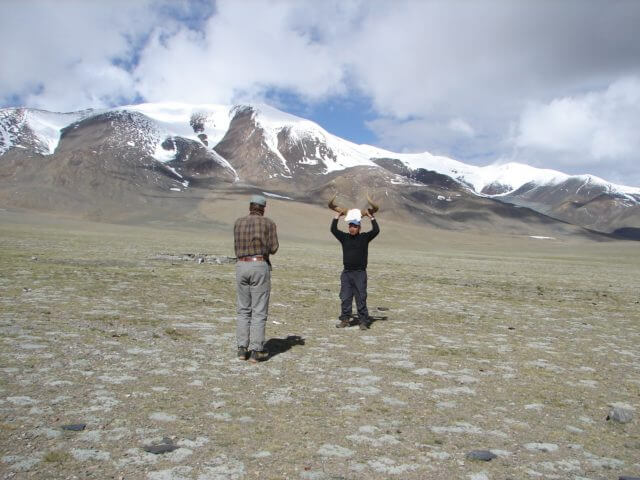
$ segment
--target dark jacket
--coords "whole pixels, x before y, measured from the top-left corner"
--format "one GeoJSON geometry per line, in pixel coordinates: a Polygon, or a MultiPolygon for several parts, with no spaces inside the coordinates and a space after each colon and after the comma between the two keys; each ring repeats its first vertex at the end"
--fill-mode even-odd
{"type": "Polygon", "coordinates": [[[368,257],[368,243],[377,236],[380,230],[376,220],[372,220],[372,231],[361,233],[357,235],[351,235],[338,229],[338,219],[334,218],[331,225],[331,232],[338,240],[342,245],[344,270],[366,270],[368,257]]]}

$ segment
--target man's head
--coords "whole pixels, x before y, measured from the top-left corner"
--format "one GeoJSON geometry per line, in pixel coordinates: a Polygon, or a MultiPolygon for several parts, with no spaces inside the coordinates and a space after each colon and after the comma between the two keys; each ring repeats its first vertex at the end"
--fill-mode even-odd
{"type": "Polygon", "coordinates": [[[266,206],[266,198],[261,195],[253,194],[250,199],[250,212],[253,212],[263,214],[266,206]]]}
{"type": "Polygon", "coordinates": [[[359,234],[360,230],[360,221],[358,220],[353,220],[353,219],[349,221],[348,229],[349,227],[349,234],[354,236],[359,234]]]}

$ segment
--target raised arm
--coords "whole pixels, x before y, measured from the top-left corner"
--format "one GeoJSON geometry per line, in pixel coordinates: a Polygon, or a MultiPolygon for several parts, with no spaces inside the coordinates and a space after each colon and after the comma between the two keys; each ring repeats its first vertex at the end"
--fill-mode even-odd
{"type": "Polygon", "coordinates": [[[339,230],[337,226],[339,217],[341,215],[336,215],[332,221],[330,230],[331,232],[336,238],[337,239],[342,242],[343,238],[345,237],[346,233],[339,230]]]}
{"type": "Polygon", "coordinates": [[[373,240],[379,233],[380,229],[376,219],[372,216],[368,215],[371,219],[372,229],[369,233],[369,241],[373,240]]]}

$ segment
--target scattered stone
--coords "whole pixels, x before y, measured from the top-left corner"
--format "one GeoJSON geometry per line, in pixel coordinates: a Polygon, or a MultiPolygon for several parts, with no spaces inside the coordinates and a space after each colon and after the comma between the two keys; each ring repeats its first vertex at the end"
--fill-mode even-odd
{"type": "Polygon", "coordinates": [[[619,476],[618,480],[640,480],[640,477],[624,476],[619,476]]]}
{"type": "Polygon", "coordinates": [[[256,452],[256,453],[252,455],[252,457],[257,458],[264,458],[269,457],[272,455],[271,452],[262,450],[264,451],[262,451],[256,452]]]}
{"type": "Polygon", "coordinates": [[[220,265],[224,264],[235,263],[237,258],[223,255],[203,254],[183,253],[185,254],[160,253],[153,258],[156,260],[183,261],[193,261],[199,264],[203,264],[203,263],[220,265]]]}
{"type": "Polygon", "coordinates": [[[7,397],[6,400],[11,403],[15,405],[24,406],[28,406],[33,405],[38,402],[30,397],[26,396],[16,396],[14,397],[7,397]]]}
{"type": "Polygon", "coordinates": [[[487,474],[483,472],[480,473],[469,475],[469,479],[472,480],[489,480],[489,478],[487,474]]]}
{"type": "Polygon", "coordinates": [[[393,397],[386,397],[386,396],[382,398],[382,401],[386,404],[391,406],[398,407],[406,406],[408,404],[405,402],[397,399],[393,397]]]}
{"type": "Polygon", "coordinates": [[[172,422],[176,420],[177,416],[176,415],[168,414],[164,412],[154,412],[149,415],[149,419],[164,422],[172,422]]]}
{"type": "Polygon", "coordinates": [[[106,461],[110,459],[110,452],[105,451],[101,451],[94,449],[72,449],[71,453],[76,460],[83,461],[92,461],[90,460],[106,461]]]}
{"type": "Polygon", "coordinates": [[[368,461],[368,465],[377,472],[385,474],[396,475],[401,475],[413,471],[417,470],[420,466],[417,464],[399,464],[391,458],[385,457],[380,457],[376,459],[368,461]]]}
{"type": "Polygon", "coordinates": [[[431,431],[435,433],[441,434],[446,433],[456,433],[477,434],[481,434],[485,432],[480,428],[471,424],[464,422],[458,422],[453,426],[438,426],[430,427],[431,431]]]}
{"type": "Polygon", "coordinates": [[[428,452],[426,455],[427,458],[431,458],[437,460],[447,460],[452,457],[449,453],[441,451],[431,451],[433,452],[428,452]]]}
{"type": "Polygon", "coordinates": [[[159,444],[157,445],[149,445],[141,447],[147,452],[158,455],[158,454],[162,454],[166,453],[171,452],[178,449],[179,447],[175,445],[171,444],[159,444]]]}
{"type": "Polygon", "coordinates": [[[624,461],[616,459],[604,457],[599,457],[595,455],[585,452],[585,456],[587,457],[587,462],[592,466],[596,468],[601,468],[609,470],[620,469],[624,465],[624,461]]]}
{"type": "Polygon", "coordinates": [[[150,472],[146,475],[149,480],[183,480],[190,477],[186,477],[186,475],[190,475],[193,468],[188,466],[178,466],[172,468],[158,471],[150,472]]]}
{"type": "Polygon", "coordinates": [[[68,424],[60,426],[63,430],[72,431],[81,431],[85,429],[86,428],[86,424],[68,424]]]}
{"type": "Polygon", "coordinates": [[[387,311],[390,309],[387,307],[379,307],[381,306],[377,307],[377,310],[382,311],[387,311]]]}
{"type": "Polygon", "coordinates": [[[209,443],[210,440],[206,437],[199,436],[195,440],[185,439],[181,440],[177,442],[177,445],[182,447],[197,448],[201,447],[209,443]]]}
{"type": "Polygon", "coordinates": [[[351,450],[338,445],[328,444],[323,444],[318,451],[318,454],[324,457],[335,457],[346,458],[351,456],[355,453],[351,450]]]}
{"type": "Polygon", "coordinates": [[[491,460],[498,457],[489,450],[474,450],[467,453],[466,458],[473,460],[483,461],[487,462],[491,460]]]}
{"type": "Polygon", "coordinates": [[[384,434],[378,437],[379,438],[370,437],[363,435],[355,434],[346,436],[347,439],[354,443],[363,444],[367,443],[376,447],[382,447],[385,445],[395,445],[400,443],[396,438],[388,434],[384,434]]]}
{"type": "MultiPolygon", "coordinates": [[[[12,455],[7,455],[0,459],[4,463],[10,463],[11,465],[9,468],[14,471],[21,472],[25,472],[31,470],[32,467],[39,463],[42,459],[35,457],[31,457],[12,455]]],[[[6,476],[5,478],[11,478],[13,477],[6,476]]]]}
{"type": "Polygon", "coordinates": [[[448,387],[446,388],[434,389],[433,392],[437,395],[472,395],[472,396],[476,394],[475,390],[468,387],[448,387]]]}
{"type": "Polygon", "coordinates": [[[558,450],[558,445],[549,443],[528,443],[523,446],[527,449],[531,451],[552,452],[558,450]]]}
{"type": "Polygon", "coordinates": [[[621,423],[630,423],[633,419],[633,413],[630,409],[618,406],[615,406],[609,413],[606,418],[607,421],[610,420],[621,423]]]}
{"type": "Polygon", "coordinates": [[[157,455],[166,453],[171,452],[181,447],[175,445],[171,439],[167,437],[163,437],[162,442],[156,444],[146,445],[142,447],[144,451],[157,455]]]}
{"type": "Polygon", "coordinates": [[[47,427],[42,427],[34,430],[33,429],[33,433],[37,436],[40,436],[45,437],[49,439],[53,439],[58,438],[63,434],[57,429],[55,429],[47,427]]]}
{"type": "Polygon", "coordinates": [[[202,473],[197,476],[198,480],[220,480],[225,479],[232,480],[245,478],[245,467],[243,463],[235,458],[231,458],[223,454],[206,462],[205,462],[202,468],[202,473]]]}

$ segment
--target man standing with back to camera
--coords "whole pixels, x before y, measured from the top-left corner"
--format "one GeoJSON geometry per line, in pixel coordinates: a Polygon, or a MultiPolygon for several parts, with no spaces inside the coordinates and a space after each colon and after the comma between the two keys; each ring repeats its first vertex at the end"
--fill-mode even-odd
{"type": "Polygon", "coordinates": [[[268,256],[276,253],[279,246],[276,229],[276,224],[271,219],[264,217],[266,199],[260,195],[253,195],[250,200],[249,215],[237,219],[234,226],[234,246],[237,259],[236,270],[237,302],[237,357],[241,360],[248,360],[253,363],[266,360],[269,352],[264,351],[265,329],[267,319],[271,285],[271,264],[268,256]]]}
{"type": "Polygon", "coordinates": [[[366,302],[367,296],[367,277],[368,245],[378,234],[380,230],[378,224],[371,211],[363,211],[363,216],[367,216],[371,219],[372,230],[360,234],[361,222],[358,218],[348,218],[348,233],[339,230],[337,226],[339,217],[348,213],[343,210],[336,213],[331,225],[331,232],[342,245],[344,269],[341,274],[341,287],[340,291],[341,309],[340,320],[336,327],[341,328],[349,326],[352,313],[353,296],[355,296],[359,320],[359,329],[364,330],[368,329],[371,323],[366,302]]]}

